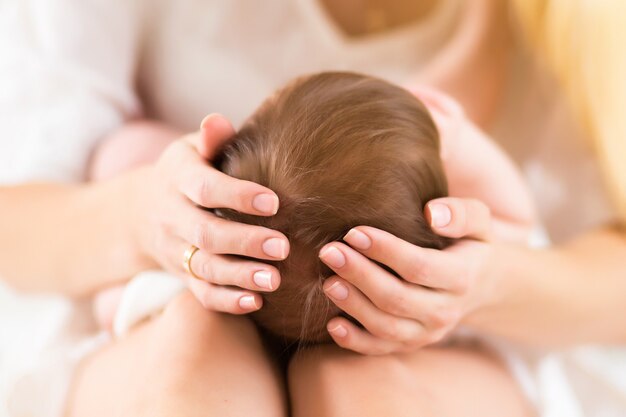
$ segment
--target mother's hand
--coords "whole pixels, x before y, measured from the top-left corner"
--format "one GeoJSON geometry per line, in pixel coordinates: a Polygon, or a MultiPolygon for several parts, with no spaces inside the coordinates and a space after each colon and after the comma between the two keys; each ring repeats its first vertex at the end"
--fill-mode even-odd
{"type": "Polygon", "coordinates": [[[458,105],[451,99],[431,90],[421,89],[415,92],[429,108],[441,135],[442,155],[451,197],[432,200],[425,208],[425,215],[438,235],[460,239],[444,251],[418,247],[380,230],[363,226],[352,229],[343,239],[348,245],[336,241],[327,245],[320,251],[320,258],[338,274],[324,282],[324,290],[335,304],[362,324],[365,329],[361,329],[344,318],[338,317],[329,321],[328,330],[335,341],[341,346],[361,353],[376,354],[409,350],[439,341],[472,312],[493,302],[499,297],[498,277],[492,266],[496,241],[526,242],[535,222],[535,212],[530,195],[520,174],[511,160],[466,118],[458,105]],[[372,260],[391,268],[401,279],[386,271],[372,260]]]}
{"type": "Polygon", "coordinates": [[[436,230],[442,235],[467,238],[442,251],[415,246],[388,233],[371,227],[359,226],[349,231],[344,240],[348,245],[336,242],[327,245],[320,251],[320,258],[338,274],[324,282],[324,290],[335,304],[363,325],[364,329],[339,316],[329,321],[327,328],[337,345],[365,354],[379,354],[408,351],[440,341],[457,326],[460,320],[491,297],[493,283],[486,259],[491,255],[491,245],[475,239],[488,238],[491,229],[489,209],[477,200],[446,198],[431,202],[430,207],[444,204],[451,209],[453,215],[448,224],[436,230]],[[369,260],[371,259],[389,267],[402,278],[397,277],[369,260]]]}
{"type": "Polygon", "coordinates": [[[274,192],[258,184],[229,177],[208,164],[222,144],[234,135],[234,131],[230,123],[221,115],[211,115],[203,120],[200,132],[188,135],[169,146],[155,165],[144,169],[138,174],[132,206],[137,240],[142,250],[153,258],[166,269],[177,274],[187,280],[192,291],[206,308],[237,314],[248,313],[262,307],[262,297],[255,291],[273,291],[279,286],[280,276],[276,268],[260,262],[240,260],[228,255],[240,255],[256,259],[279,260],[288,256],[289,246],[287,238],[277,231],[261,227],[241,224],[222,219],[205,209],[228,208],[259,216],[272,216],[278,211],[279,200],[274,192]],[[185,252],[192,244],[200,249],[192,256],[191,269],[199,279],[192,278],[184,271],[182,263],[185,252]]]}

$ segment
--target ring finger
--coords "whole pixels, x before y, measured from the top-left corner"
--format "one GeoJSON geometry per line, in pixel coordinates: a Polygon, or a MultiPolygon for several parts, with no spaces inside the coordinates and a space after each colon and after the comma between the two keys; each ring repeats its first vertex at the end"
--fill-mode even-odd
{"type": "MultiPolygon", "coordinates": [[[[280,274],[275,267],[258,262],[243,260],[232,256],[211,254],[198,248],[193,254],[189,262],[189,268],[195,278],[217,285],[238,287],[255,291],[270,292],[275,290],[280,284],[280,274]]],[[[181,273],[186,273],[183,267],[183,259],[185,252],[192,246],[181,239],[175,238],[177,242],[170,254],[170,259],[173,265],[177,263],[178,268],[181,273]]]]}
{"type": "MultiPolygon", "coordinates": [[[[216,272],[215,276],[224,277],[220,281],[225,282],[232,272],[239,277],[224,285],[211,283],[197,273],[204,269],[202,262],[211,262],[213,257],[209,256],[203,261],[204,253],[199,249],[191,256],[190,268],[197,279],[185,271],[183,264],[185,251],[191,247],[189,243],[177,237],[170,237],[167,263],[171,271],[175,271],[179,276],[185,280],[189,288],[204,307],[211,310],[233,314],[244,314],[260,309],[263,303],[261,295],[246,289],[226,286],[227,285],[237,285],[233,282],[238,281],[242,284],[246,281],[242,273],[236,274],[233,261],[230,265],[217,261],[218,266],[210,270],[216,272]]],[[[262,266],[267,270],[272,271],[272,266],[262,266]]],[[[249,264],[254,264],[254,262],[243,262],[249,264]]],[[[246,270],[242,266],[241,271],[246,270]]],[[[277,273],[272,277],[278,277],[277,273]]]]}

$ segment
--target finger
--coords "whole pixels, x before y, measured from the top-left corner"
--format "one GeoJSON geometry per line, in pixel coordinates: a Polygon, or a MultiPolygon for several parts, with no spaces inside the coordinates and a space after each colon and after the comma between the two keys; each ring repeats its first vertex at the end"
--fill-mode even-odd
{"type": "Polygon", "coordinates": [[[433,230],[439,235],[454,238],[472,238],[480,240],[489,240],[492,230],[490,209],[482,202],[476,199],[470,199],[447,197],[429,201],[426,206],[425,215],[433,230]]]}
{"type": "MultiPolygon", "coordinates": [[[[326,247],[338,250],[334,255],[345,254],[346,261],[343,266],[339,268],[331,266],[342,278],[355,286],[361,292],[379,309],[395,317],[402,317],[415,320],[428,329],[439,329],[457,321],[457,311],[451,302],[452,296],[445,292],[429,290],[420,285],[409,284],[399,279],[349,247],[334,242],[326,247]]],[[[345,311],[352,315],[349,311],[345,311]]]]}
{"type": "Polygon", "coordinates": [[[356,287],[339,277],[334,276],[324,281],[323,288],[325,293],[337,307],[356,319],[360,323],[371,333],[374,335],[387,340],[404,341],[412,341],[417,339],[422,336],[424,329],[422,325],[414,320],[394,316],[379,309],[360,291],[356,287]]]}
{"type": "MultiPolygon", "coordinates": [[[[201,303],[204,307],[211,310],[234,314],[245,314],[257,310],[262,307],[263,302],[262,298],[259,294],[241,289],[227,287],[210,283],[193,277],[188,274],[183,267],[183,262],[185,250],[189,247],[188,243],[174,236],[164,239],[168,242],[163,245],[168,245],[167,249],[169,253],[165,263],[168,268],[184,279],[188,287],[194,295],[201,303]]],[[[201,253],[198,251],[192,256],[191,260],[193,263],[196,256],[201,253]]],[[[192,271],[196,271],[192,265],[192,271]]]]}
{"type": "Polygon", "coordinates": [[[274,291],[280,284],[280,275],[277,269],[270,265],[228,256],[210,254],[200,249],[192,254],[189,264],[192,275],[187,272],[184,266],[184,261],[187,251],[191,246],[188,242],[176,236],[168,236],[162,240],[167,240],[160,251],[167,253],[163,263],[165,267],[183,278],[194,277],[200,280],[217,285],[233,286],[256,291],[274,291]]]}
{"type": "Polygon", "coordinates": [[[289,253],[289,242],[283,234],[275,230],[258,226],[244,224],[223,219],[183,202],[177,210],[178,215],[168,220],[172,223],[168,224],[173,233],[189,243],[209,253],[239,255],[268,260],[281,260],[286,258],[289,253]]]}
{"type": "Polygon", "coordinates": [[[327,330],[337,345],[345,349],[348,349],[361,354],[368,355],[382,355],[406,350],[405,345],[399,342],[392,341],[379,338],[360,328],[346,319],[341,317],[337,317],[330,320],[327,325],[327,330]]]}
{"type": "Polygon", "coordinates": [[[211,255],[203,251],[198,251],[196,255],[192,258],[191,269],[197,277],[213,284],[220,285],[233,286],[254,291],[269,292],[275,291],[280,284],[280,275],[278,271],[275,267],[251,261],[245,261],[235,257],[220,255],[211,255]]]}
{"type": "Polygon", "coordinates": [[[267,188],[253,182],[237,179],[229,176],[202,162],[181,168],[177,182],[179,190],[188,198],[197,205],[208,208],[229,208],[244,213],[263,216],[270,216],[276,214],[279,208],[279,201],[277,195],[267,188]]]}
{"type": "MultiPolygon", "coordinates": [[[[352,229],[344,236],[343,240],[361,253],[369,258],[389,267],[407,281],[430,288],[455,292],[465,291],[466,287],[463,278],[465,274],[464,270],[466,263],[461,259],[448,251],[419,247],[382,230],[366,226],[360,226],[352,229]]],[[[351,252],[345,252],[349,257],[346,267],[351,268],[354,264],[357,268],[362,264],[358,258],[350,256],[351,252]]],[[[345,272],[336,270],[342,277],[345,272]]]]}
{"type": "Polygon", "coordinates": [[[210,310],[233,314],[246,314],[261,309],[263,302],[262,298],[259,294],[248,291],[240,290],[222,286],[210,284],[210,283],[192,278],[187,279],[188,286],[193,294],[205,308],[210,310]]]}
{"type": "Polygon", "coordinates": [[[235,135],[235,131],[230,122],[224,116],[214,113],[205,117],[200,124],[200,131],[198,135],[194,135],[190,137],[191,142],[196,148],[199,154],[206,160],[212,160],[216,154],[224,144],[235,135]]]}

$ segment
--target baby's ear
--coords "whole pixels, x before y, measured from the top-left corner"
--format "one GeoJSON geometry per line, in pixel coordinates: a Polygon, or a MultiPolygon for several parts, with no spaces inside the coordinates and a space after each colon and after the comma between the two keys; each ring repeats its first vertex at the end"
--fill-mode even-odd
{"type": "Polygon", "coordinates": [[[205,117],[202,121],[200,127],[200,142],[198,145],[198,151],[202,157],[210,161],[212,161],[226,142],[230,140],[235,135],[235,131],[231,123],[223,116],[219,114],[214,113],[205,117]]]}

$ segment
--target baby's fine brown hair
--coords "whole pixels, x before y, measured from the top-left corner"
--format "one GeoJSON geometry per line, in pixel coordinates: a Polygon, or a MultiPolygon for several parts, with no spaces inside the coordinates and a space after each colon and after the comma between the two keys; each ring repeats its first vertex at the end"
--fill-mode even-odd
{"type": "Polygon", "coordinates": [[[447,195],[447,185],[439,154],[439,136],[432,119],[424,105],[406,90],[379,79],[354,73],[326,72],[296,79],[271,97],[247,120],[231,142],[224,149],[219,163],[222,171],[234,177],[260,183],[276,192],[280,200],[280,209],[274,217],[260,217],[242,214],[231,210],[220,210],[219,214],[226,218],[245,223],[264,226],[281,231],[290,240],[291,252],[286,260],[273,263],[281,273],[281,285],[275,292],[264,294],[264,306],[251,316],[259,325],[288,342],[317,342],[329,339],[325,326],[329,319],[341,313],[322,291],[322,282],[334,273],[318,259],[319,251],[327,243],[341,239],[353,226],[366,225],[382,229],[421,247],[443,248],[447,240],[433,233],[424,217],[423,208],[427,201],[447,195]]]}

